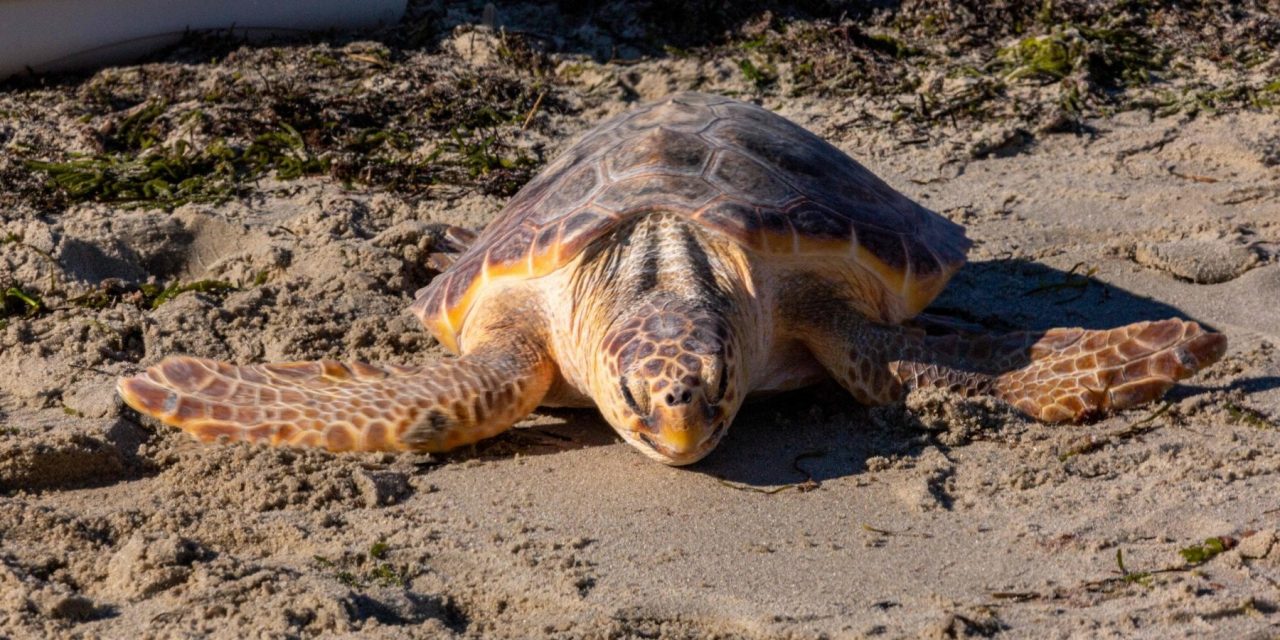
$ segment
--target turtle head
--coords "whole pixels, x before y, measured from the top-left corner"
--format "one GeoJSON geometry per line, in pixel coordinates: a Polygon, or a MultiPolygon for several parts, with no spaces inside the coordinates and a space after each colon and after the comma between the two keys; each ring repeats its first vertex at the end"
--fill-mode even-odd
{"type": "Polygon", "coordinates": [[[742,399],[737,368],[733,366],[733,346],[725,320],[686,304],[674,303],[646,305],[623,318],[605,338],[601,356],[606,359],[608,373],[599,392],[608,396],[597,403],[622,437],[650,457],[671,465],[687,465],[702,459],[720,442],[742,399]]]}

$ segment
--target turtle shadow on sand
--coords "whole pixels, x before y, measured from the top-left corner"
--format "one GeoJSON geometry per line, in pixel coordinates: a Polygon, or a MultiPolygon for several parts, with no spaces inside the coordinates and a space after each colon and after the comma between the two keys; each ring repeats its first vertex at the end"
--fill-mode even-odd
{"type": "Polygon", "coordinates": [[[435,455],[439,456],[448,461],[458,461],[470,459],[500,459],[544,455],[622,443],[620,439],[595,409],[560,409],[538,408],[534,414],[543,418],[551,418],[553,422],[542,421],[533,425],[519,425],[495,437],[480,442],[473,446],[435,455]]]}
{"type": "Polygon", "coordinates": [[[1090,264],[1080,263],[1067,271],[1024,259],[997,259],[969,262],[955,274],[948,285],[924,313],[978,326],[987,331],[1047,330],[1056,327],[1082,327],[1088,329],[1107,329],[1137,322],[1173,318],[1198,321],[1210,329],[1215,328],[1168,304],[1130,292],[1092,277],[1090,264]]]}
{"type": "MultiPolygon", "coordinates": [[[[896,455],[918,456],[926,449],[925,428],[909,419],[889,427],[875,424],[874,415],[833,382],[808,389],[748,402],[738,414],[727,436],[708,457],[686,469],[752,487],[768,487],[829,480],[865,472],[869,457],[896,455]]],[[[1139,321],[1172,318],[1196,320],[1178,309],[1095,279],[1084,270],[1065,271],[1025,260],[994,260],[966,264],[928,313],[939,323],[953,323],[958,330],[1015,331],[1077,326],[1101,330],[1139,321]]],[[[513,430],[478,447],[472,455],[502,457],[539,454],[620,443],[596,411],[566,410],[553,412],[563,423],[513,430]]],[[[1171,400],[1218,389],[1210,385],[1180,384],[1168,393],[1171,400]]],[[[1253,391],[1280,386],[1280,378],[1242,380],[1230,387],[1253,391]]]]}

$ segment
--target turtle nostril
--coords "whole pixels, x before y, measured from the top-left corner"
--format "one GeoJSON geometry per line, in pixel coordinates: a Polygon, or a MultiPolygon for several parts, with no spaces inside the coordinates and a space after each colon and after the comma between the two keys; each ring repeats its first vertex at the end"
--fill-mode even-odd
{"type": "Polygon", "coordinates": [[[668,406],[675,406],[689,404],[692,400],[693,396],[691,391],[687,388],[680,389],[678,388],[667,393],[663,398],[668,406]]]}

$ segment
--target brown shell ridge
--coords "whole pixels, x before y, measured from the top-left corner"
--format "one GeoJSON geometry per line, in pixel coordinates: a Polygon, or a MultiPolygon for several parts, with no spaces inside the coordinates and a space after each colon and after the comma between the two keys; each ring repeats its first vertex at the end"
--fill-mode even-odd
{"type": "Polygon", "coordinates": [[[567,264],[587,246],[636,216],[660,212],[680,214],[774,259],[797,256],[796,268],[806,269],[805,256],[827,256],[862,273],[856,279],[865,280],[868,313],[884,321],[898,321],[915,314],[932,300],[963,262],[969,242],[960,226],[906,198],[842,151],[802,127],[757,106],[718,96],[683,92],[614,117],[581,136],[517,194],[450,270],[419,291],[411,309],[446,346],[457,349],[457,337],[480,290],[502,280],[539,277],[567,264]]]}

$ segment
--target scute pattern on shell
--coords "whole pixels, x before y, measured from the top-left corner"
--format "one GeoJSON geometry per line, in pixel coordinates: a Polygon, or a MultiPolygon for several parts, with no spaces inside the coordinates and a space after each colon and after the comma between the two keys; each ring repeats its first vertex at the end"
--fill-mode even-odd
{"type": "Polygon", "coordinates": [[[962,228],[903,196],[844,153],[803,128],[760,107],[722,97],[683,92],[613,118],[586,133],[515,196],[454,266],[420,291],[411,309],[446,346],[457,351],[456,336],[478,289],[496,278],[536,278],[568,263],[588,245],[632,217],[660,211],[687,216],[757,252],[803,262],[808,257],[841,256],[870,275],[893,305],[868,305],[867,314],[880,321],[897,322],[918,312],[939,292],[964,259],[969,243],[962,228]]]}

